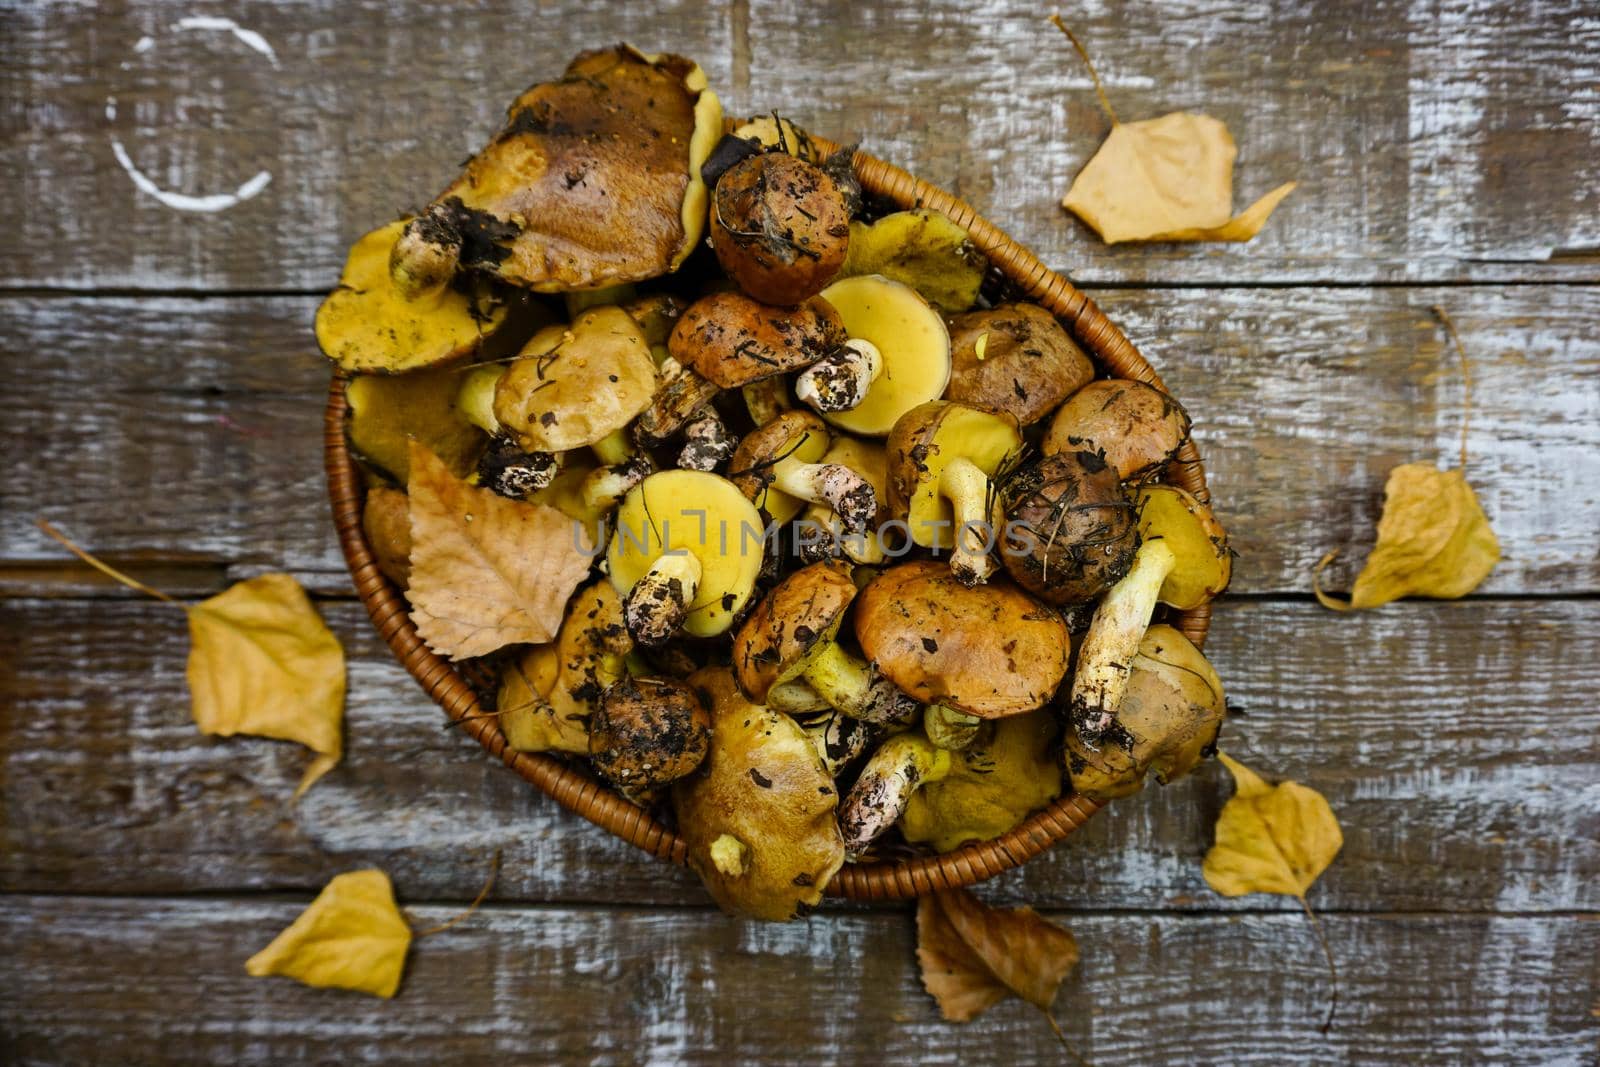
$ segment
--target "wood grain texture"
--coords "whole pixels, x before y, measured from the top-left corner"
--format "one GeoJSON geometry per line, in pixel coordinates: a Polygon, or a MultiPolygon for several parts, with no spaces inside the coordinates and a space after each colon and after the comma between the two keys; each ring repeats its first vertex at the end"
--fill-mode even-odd
{"type": "MultiPolygon", "coordinates": [[[[181,612],[158,604],[74,600],[10,601],[0,635],[15,664],[0,680],[0,892],[154,893],[311,888],[350,865],[382,864],[419,896],[471,896],[494,848],[507,849],[497,899],[655,904],[704,903],[693,876],[650,859],[555,806],[465,738],[442,730],[443,716],[389,657],[356,604],[324,603],[323,612],[347,648],[351,665],[345,762],[293,807],[288,801],[307,756],[295,746],[262,740],[201,738],[190,721],[183,672],[187,644],[181,612]]],[[[1480,602],[1407,605],[1353,620],[1308,603],[1223,603],[1208,647],[1238,712],[1223,734],[1225,748],[1266,775],[1292,777],[1325,792],[1345,827],[1345,851],[1312,895],[1319,908],[1341,910],[1441,909],[1526,912],[1600,908],[1600,708],[1584,696],[1600,690],[1600,601],[1480,602]]],[[[1296,907],[1292,900],[1223,901],[1205,887],[1199,872],[1216,814],[1232,788],[1213,763],[1191,780],[1116,803],[1046,855],[991,883],[1007,900],[1078,909],[1296,907]]]]}
{"type": "MultiPolygon", "coordinates": [[[[1216,502],[1240,555],[1233,591],[1241,593],[1307,592],[1312,564],[1330,547],[1350,550],[1333,583],[1350,577],[1372,541],[1386,473],[1394,464],[1419,459],[1455,464],[1462,393],[1458,364],[1427,308],[1447,304],[1475,360],[1470,476],[1503,543],[1505,558],[1482,590],[1487,594],[1600,591],[1600,297],[1595,287],[1514,287],[1433,289],[1119,290],[1098,294],[1192,411],[1216,502]]],[[[60,549],[32,525],[43,514],[113,561],[152,566],[179,580],[175,592],[215,591],[229,578],[286,567],[320,592],[347,593],[349,586],[327,514],[320,459],[320,420],[328,369],[311,342],[309,323],[317,301],[309,298],[0,299],[0,353],[14,374],[0,401],[0,446],[12,472],[0,490],[0,562],[0,588],[37,596],[106,586],[84,568],[73,583],[60,549]]]]}
{"type": "MultiPolygon", "coordinates": [[[[915,974],[910,912],[822,918],[778,928],[737,922],[711,912],[491,908],[442,936],[416,942],[399,995],[390,1002],[245,976],[242,962],[292,920],[305,900],[179,901],[13,897],[0,900],[0,1050],[15,1064],[75,1064],[114,1053],[123,1062],[168,1058],[241,1064],[300,1062],[456,1062],[685,1065],[858,1063],[1019,1064],[1068,1062],[1036,1010],[1012,999],[963,1027],[941,1021],[915,974]]],[[[1062,1028],[1084,1056],[1100,1067],[1147,1063],[1330,1064],[1591,1064],[1600,1038],[1593,1009],[1600,992],[1600,922],[1597,916],[1324,916],[1330,943],[1343,964],[1341,1012],[1329,1035],[1318,1033],[1327,998],[1326,969],[1302,915],[1168,916],[1061,916],[1081,942],[1082,960],[1055,1002],[1062,1028]]],[[[414,907],[418,926],[446,918],[452,906],[414,907]]]]}
{"type": "Polygon", "coordinates": [[[561,0],[529,9],[500,0],[463,9],[387,0],[232,3],[226,14],[266,37],[277,66],[224,32],[172,29],[188,6],[141,0],[80,19],[58,2],[9,11],[0,53],[7,106],[0,114],[0,160],[16,185],[0,212],[20,249],[0,270],[0,285],[209,289],[321,288],[331,283],[353,238],[444,186],[458,164],[497,127],[505,104],[530,82],[556,75],[572,53],[620,37],[697,57],[734,112],[786,108],[830,137],[863,139],[869,150],[965,197],[1054,266],[1088,282],[1392,281],[1600,279],[1600,31],[1585,0],[1523,6],[1461,0],[1261,3],[1093,4],[1068,14],[1095,56],[1120,116],[1132,120],[1186,107],[1225,119],[1241,148],[1237,185],[1240,203],[1292,177],[1303,184],[1252,244],[1107,249],[1056,205],[1108,129],[1082,65],[1028,0],[969,7],[924,0],[806,2],[749,0],[616,6],[561,0]],[[230,191],[264,170],[273,176],[258,196],[217,214],[176,211],[137,189],[114,157],[113,141],[157,185],[193,196],[230,191]]]}

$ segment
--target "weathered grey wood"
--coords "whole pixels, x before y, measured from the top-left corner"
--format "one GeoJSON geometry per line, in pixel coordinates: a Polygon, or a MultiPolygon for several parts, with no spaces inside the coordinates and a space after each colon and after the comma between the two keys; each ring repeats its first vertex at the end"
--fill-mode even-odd
{"type": "MultiPolygon", "coordinates": [[[[1455,464],[1462,388],[1457,362],[1427,308],[1437,301],[1449,306],[1475,359],[1470,473],[1503,544],[1505,555],[1484,593],[1592,592],[1600,589],[1595,540],[1600,510],[1600,289],[1514,286],[1502,288],[1385,289],[1119,290],[1099,294],[1193,412],[1219,510],[1241,555],[1233,589],[1245,593],[1305,592],[1313,562],[1330,547],[1348,547],[1347,577],[1371,544],[1387,470],[1417,458],[1455,464]]],[[[320,417],[328,372],[309,335],[315,300],[306,298],[0,299],[0,351],[11,374],[0,400],[0,439],[9,472],[0,493],[0,561],[29,564],[0,576],[10,591],[48,596],[87,588],[60,567],[65,554],[32,525],[43,514],[113,560],[160,566],[186,592],[216,590],[225,576],[287,567],[322,592],[349,591],[323,499],[320,417]]]]}
{"type": "Polygon", "coordinates": [[[1066,12],[1095,55],[1120,116],[1133,120],[1187,107],[1224,118],[1240,146],[1239,203],[1293,177],[1303,184],[1253,244],[1107,249],[1056,204],[1108,129],[1083,67],[1034,3],[1016,0],[973,7],[918,0],[879,3],[731,0],[616,6],[561,0],[530,9],[501,0],[464,9],[414,2],[234,4],[225,13],[270,42],[277,66],[223,31],[173,31],[191,7],[143,0],[84,18],[71,6],[51,3],[8,12],[0,56],[9,106],[0,122],[0,163],[13,180],[2,214],[16,252],[0,270],[0,285],[84,288],[315,288],[329,285],[353,237],[442,187],[458,162],[494,130],[505,104],[529,82],[555,75],[572,52],[621,38],[696,56],[736,112],[781,107],[832,136],[862,138],[870,149],[962,194],[1055,265],[1089,281],[1600,279],[1600,131],[1594,86],[1600,75],[1600,36],[1585,1],[1488,6],[1464,0],[1415,3],[1111,4],[1066,12]],[[229,192],[264,170],[272,179],[257,197],[216,215],[174,210],[138,190],[114,157],[113,139],[153,182],[190,196],[229,192]]]}
{"type": "MultiPolygon", "coordinates": [[[[351,656],[346,762],[292,807],[288,799],[307,757],[294,746],[262,740],[201,738],[190,721],[183,671],[187,641],[182,613],[155,603],[13,600],[0,621],[0,645],[10,652],[0,685],[0,892],[167,893],[313,887],[342,867],[381,863],[419,897],[472,895],[495,847],[507,850],[500,899],[658,904],[704,902],[694,877],[650,859],[556,807],[462,736],[441,731],[443,716],[389,657],[356,605],[322,605],[351,656]]],[[[1600,628],[1600,600],[1405,605],[1355,619],[1306,603],[1226,603],[1216,621],[1209,649],[1239,711],[1224,733],[1224,748],[1268,775],[1293,777],[1325,792],[1345,827],[1345,851],[1311,896],[1322,909],[1438,909],[1525,912],[1600,908],[1600,628]]],[[[1006,899],[1072,908],[1225,909],[1296,906],[1282,897],[1225,902],[1207,889],[1199,873],[1217,811],[1232,789],[1212,764],[1192,780],[1116,803],[1065,843],[994,885],[1006,899]]]]}
{"type": "MultiPolygon", "coordinates": [[[[18,1065],[95,1062],[469,1062],[607,1064],[845,1063],[1014,1064],[1070,1062],[1035,1009],[1010,1000],[963,1027],[943,1022],[917,978],[910,913],[821,918],[780,928],[736,922],[712,912],[492,908],[444,934],[415,943],[401,992],[391,1001],[245,976],[242,962],[292,920],[304,900],[188,901],[13,897],[0,900],[0,1048],[18,1065]]],[[[1063,1031],[1097,1065],[1162,1063],[1319,1064],[1591,1064],[1600,1032],[1592,1007],[1600,993],[1600,923],[1597,916],[1323,916],[1343,973],[1340,1012],[1329,1035],[1318,1034],[1328,995],[1324,961],[1302,916],[1228,916],[1059,915],[1078,936],[1083,962],[1063,985],[1056,1007],[1063,1031]]],[[[415,908],[418,924],[447,918],[452,906],[415,908]]]]}

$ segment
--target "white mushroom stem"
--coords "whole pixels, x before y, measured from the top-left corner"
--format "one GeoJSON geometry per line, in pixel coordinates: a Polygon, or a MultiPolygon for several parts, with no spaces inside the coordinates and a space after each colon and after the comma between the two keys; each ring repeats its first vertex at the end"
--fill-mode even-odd
{"type": "Polygon", "coordinates": [[[946,464],[940,478],[939,492],[950,502],[953,514],[953,547],[950,563],[952,572],[959,581],[969,586],[985,583],[995,572],[997,565],[990,552],[993,529],[988,506],[989,479],[982,469],[965,457],[955,457],[946,464]]]}
{"type": "Polygon", "coordinates": [[[828,641],[813,657],[803,674],[806,681],[832,707],[847,715],[873,723],[891,723],[904,721],[914,716],[918,706],[915,700],[902,693],[874,667],[850,654],[834,642],[828,641]]]}
{"type": "Polygon", "coordinates": [[[1080,740],[1089,748],[1097,748],[1103,739],[1120,740],[1114,736],[1117,717],[1138,650],[1168,575],[1176,567],[1177,558],[1163,539],[1154,538],[1142,544],[1128,573],[1107,592],[1095,613],[1078,655],[1069,707],[1072,724],[1080,740]]]}
{"type": "Polygon", "coordinates": [[[940,705],[930,705],[925,709],[923,723],[925,735],[935,747],[946,750],[962,750],[969,747],[977,737],[984,720],[940,705]]]}
{"type": "Polygon", "coordinates": [[[442,205],[435,204],[405,226],[391,251],[389,265],[390,279],[405,300],[415,300],[427,294],[438,293],[459,268],[462,239],[454,222],[442,205]]]}
{"type": "Polygon", "coordinates": [[[783,376],[777,375],[744,385],[741,392],[752,423],[756,426],[764,426],[791,408],[783,376]]]}
{"type": "Polygon", "coordinates": [[[807,724],[803,728],[816,749],[829,776],[837,776],[842,769],[864,752],[875,731],[871,725],[839,712],[833,712],[816,722],[807,724]]]}
{"type": "Polygon", "coordinates": [[[884,562],[886,553],[877,531],[870,529],[854,533],[847,531],[839,517],[832,509],[822,505],[812,505],[803,517],[803,522],[812,524],[812,535],[796,542],[801,559],[808,563],[814,563],[831,556],[835,546],[853,563],[875,565],[884,562]]]}
{"type": "Polygon", "coordinates": [[[795,392],[798,399],[820,413],[834,413],[854,409],[866,398],[872,384],[883,374],[883,359],[877,347],[865,339],[852,338],[800,374],[795,382],[795,392]]]}
{"type": "Polygon", "coordinates": [[[706,410],[688,423],[684,432],[685,444],[679,453],[679,468],[704,472],[713,472],[733,455],[737,447],[737,441],[713,410],[706,410]]]}
{"type": "Polygon", "coordinates": [[[710,858],[717,871],[730,878],[739,878],[746,872],[749,848],[735,836],[725,833],[718,836],[709,847],[710,858]]]}
{"type": "Polygon", "coordinates": [[[791,456],[777,462],[772,468],[772,487],[779,491],[806,501],[826,505],[836,513],[847,532],[859,532],[867,529],[878,511],[879,503],[872,485],[861,475],[844,465],[806,463],[791,456]]]}
{"type": "Polygon", "coordinates": [[[868,761],[841,805],[839,817],[846,855],[853,858],[859,856],[871,842],[888,830],[903,814],[913,792],[927,782],[941,779],[948,774],[953,759],[949,752],[935,747],[924,737],[913,732],[892,737],[883,743],[868,761]]]}
{"type": "Polygon", "coordinates": [[[679,630],[698,592],[702,574],[702,566],[697,557],[685,550],[663,554],[628,592],[623,602],[624,623],[629,633],[637,643],[648,646],[664,643],[679,630]]]}
{"type": "Polygon", "coordinates": [[[653,471],[647,455],[642,453],[618,465],[596,468],[585,476],[581,489],[582,497],[586,506],[592,511],[608,512],[615,508],[622,498],[653,471]]]}

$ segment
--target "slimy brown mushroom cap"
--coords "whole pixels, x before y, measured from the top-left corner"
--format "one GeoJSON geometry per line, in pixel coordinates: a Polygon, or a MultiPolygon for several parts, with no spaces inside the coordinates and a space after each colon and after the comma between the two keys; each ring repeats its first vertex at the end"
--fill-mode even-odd
{"type": "Polygon", "coordinates": [[[1081,450],[1052,454],[1007,474],[998,488],[998,502],[1005,524],[998,555],[1016,582],[1034,595],[1052,604],[1082,603],[1097,597],[1127,573],[1139,543],[1136,506],[1100,453],[1081,450]]]}
{"type": "Polygon", "coordinates": [[[674,679],[625,676],[606,691],[589,725],[588,752],[597,772],[626,796],[637,799],[693,771],[705,757],[710,745],[710,714],[692,688],[674,679]]]}
{"type": "Polygon", "coordinates": [[[1148,384],[1130,380],[1112,379],[1092,382],[1078,390],[1056,411],[1042,446],[1046,454],[1064,451],[1101,451],[1122,480],[1140,479],[1157,473],[1173,457],[1190,434],[1189,414],[1172,397],[1148,384]]]}
{"type": "Polygon", "coordinates": [[[1013,303],[957,316],[950,323],[953,370],[946,397],[1008,412],[1024,427],[1041,419],[1094,378],[1094,369],[1087,356],[1049,312],[1031,303],[1013,303]]]}
{"type": "Polygon", "coordinates": [[[836,310],[825,300],[817,296],[789,308],[761,303],[740,292],[719,292],[692,303],[676,324],[668,341],[670,354],[684,367],[702,376],[720,389],[731,389],[810,365],[846,339],[843,324],[836,310]]]}
{"type": "Polygon", "coordinates": [[[722,266],[744,292],[766,304],[794,305],[817,294],[833,279],[845,261],[850,231],[848,206],[840,190],[821,168],[785,152],[762,152],[735,163],[718,179],[712,198],[710,226],[712,246],[722,266]]]}

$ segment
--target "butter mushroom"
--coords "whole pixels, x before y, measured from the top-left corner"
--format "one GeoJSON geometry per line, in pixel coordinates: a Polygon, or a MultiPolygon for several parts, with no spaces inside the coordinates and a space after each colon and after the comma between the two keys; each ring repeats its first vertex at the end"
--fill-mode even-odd
{"type": "Polygon", "coordinates": [[[485,445],[485,434],[461,415],[452,402],[462,372],[455,368],[435,368],[398,375],[358,375],[346,385],[346,399],[349,410],[348,435],[352,448],[403,486],[409,479],[409,450],[412,439],[426,445],[452,473],[463,477],[470,473],[485,445]]]}
{"type": "Polygon", "coordinates": [[[627,798],[641,802],[650,792],[692,772],[707,755],[710,735],[710,718],[698,695],[688,686],[674,679],[625,676],[606,691],[589,725],[588,750],[595,769],[627,798]]]}
{"type": "Polygon", "coordinates": [[[707,212],[707,194],[699,169],[721,135],[721,107],[702,70],[692,61],[674,55],[649,55],[625,45],[578,55],[560,80],[534,85],[511,104],[506,125],[409,229],[392,266],[396,278],[432,279],[465,268],[492,274],[516,285],[543,292],[595,289],[654,278],[676,269],[699,242],[707,212]]]}
{"type": "Polygon", "coordinates": [[[611,583],[625,597],[624,616],[628,630],[640,644],[662,643],[681,629],[694,637],[711,637],[726,631],[740,615],[753,590],[765,554],[765,529],[755,508],[732,483],[714,474],[672,469],[651,475],[628,493],[619,506],[607,558],[611,583]]]}
{"type": "Polygon", "coordinates": [[[957,316],[950,323],[953,370],[946,397],[1010,413],[1022,427],[1037,422],[1093,379],[1094,369],[1088,358],[1049,311],[1030,303],[1013,303],[957,316]]]}
{"type": "Polygon", "coordinates": [[[1042,446],[1046,453],[1069,451],[1101,451],[1122,480],[1141,479],[1159,472],[1189,437],[1190,420],[1186,411],[1170,395],[1139,381],[1112,379],[1092,382],[1078,390],[1056,411],[1042,446]]]}
{"type": "Polygon", "coordinates": [[[409,499],[404,491],[378,486],[369,489],[363,508],[362,528],[378,568],[398,589],[405,590],[409,583],[411,543],[409,499]]]}
{"type": "Polygon", "coordinates": [[[952,314],[966,311],[976,303],[988,264],[981,252],[972,244],[968,232],[947,215],[931,209],[921,208],[888,214],[869,224],[853,221],[843,277],[878,274],[910,286],[941,311],[952,314]]]}
{"type": "Polygon", "coordinates": [[[549,697],[558,685],[560,657],[556,644],[551,643],[531,647],[517,660],[508,665],[501,678],[496,705],[496,721],[510,748],[517,751],[586,753],[588,749],[586,725],[582,719],[571,715],[557,715],[549,697]]]}
{"type": "Polygon", "coordinates": [[[508,309],[505,302],[496,298],[487,282],[472,280],[458,288],[440,283],[417,291],[397,285],[389,273],[389,256],[407,221],[402,219],[364,235],[352,246],[338,285],[317,310],[315,325],[317,340],[324,354],[344,371],[398,373],[461,359],[476,351],[484,339],[504,324],[508,309]]]}
{"type": "Polygon", "coordinates": [[[924,709],[923,730],[929,741],[937,747],[953,751],[966,749],[976,740],[986,720],[939,705],[930,705],[924,709]]]}
{"type": "Polygon", "coordinates": [[[621,598],[608,581],[601,578],[578,590],[570,600],[555,644],[558,657],[558,682],[547,694],[554,720],[568,735],[575,726],[587,733],[587,726],[605,692],[626,674],[626,659],[633,650],[633,642],[625,626],[621,598]]]}
{"type": "Polygon", "coordinates": [[[913,793],[926,783],[939,780],[949,773],[953,758],[949,751],[935,747],[923,736],[913,732],[889,737],[871,756],[840,806],[839,818],[846,856],[852,859],[860,857],[874,840],[891,827],[902,815],[913,793]]]}
{"type": "Polygon", "coordinates": [[[817,462],[830,446],[830,435],[825,424],[810,412],[794,410],[747,434],[729,462],[729,477],[745,496],[780,524],[790,521],[808,502],[826,505],[835,513],[848,533],[864,532],[879,510],[879,500],[872,485],[862,474],[843,464],[817,462]]]}
{"type": "MultiPolygon", "coordinates": [[[[943,319],[916,291],[905,285],[874,274],[838,280],[823,290],[822,297],[838,312],[846,338],[868,342],[878,354],[878,370],[864,389],[859,382],[848,391],[860,396],[860,401],[848,410],[822,412],[827,421],[847,432],[865,436],[884,436],[908,410],[943,395],[950,379],[950,338],[943,319]]],[[[797,396],[804,400],[822,395],[820,389],[803,392],[797,381],[797,396]]],[[[859,358],[854,364],[871,370],[871,361],[859,358]]]]}
{"type": "Polygon", "coordinates": [[[1077,739],[1095,749],[1105,740],[1127,750],[1132,740],[1116,721],[1132,664],[1158,602],[1184,611],[1198,607],[1224,592],[1231,577],[1231,557],[1226,534],[1209,509],[1185,491],[1174,486],[1149,485],[1138,493],[1140,544],[1130,571],[1105,594],[1079,650],[1068,712],[1077,739]]]}
{"type": "Polygon", "coordinates": [[[947,775],[912,794],[899,823],[902,834],[912,844],[927,844],[943,854],[970,842],[990,840],[1007,832],[1061,795],[1063,775],[1056,745],[1060,731],[1050,710],[1041,710],[986,723],[972,744],[952,754],[951,766],[947,775]]]}
{"type": "Polygon", "coordinates": [[[1016,469],[1003,478],[998,489],[998,506],[1005,520],[999,555],[1006,569],[1018,584],[1040,599],[1059,605],[1082,603],[1093,599],[1127,574],[1138,546],[1137,512],[1121,481],[1099,452],[1078,450],[1057,453],[1016,469]]]}
{"type": "Polygon", "coordinates": [[[802,525],[809,525],[814,534],[797,537],[797,547],[802,558],[809,562],[816,562],[838,550],[846,558],[860,564],[879,564],[887,557],[882,535],[882,520],[887,520],[887,456],[880,445],[842,436],[835,438],[819,462],[844,466],[861,475],[871,486],[879,506],[868,528],[855,532],[848,531],[837,513],[831,506],[821,503],[811,503],[802,514],[802,525]]]}
{"type": "Polygon", "coordinates": [[[773,687],[802,677],[828,705],[847,715],[872,722],[904,721],[916,713],[916,702],[900,692],[874,668],[846,651],[837,642],[838,631],[857,590],[848,565],[830,560],[797,570],[772,589],[739,628],[732,642],[732,665],[742,692],[755,703],[765,703],[773,687]]]}
{"type": "Polygon", "coordinates": [[[745,701],[727,668],[706,668],[688,679],[711,712],[710,752],[698,772],[679,780],[671,788],[678,827],[687,847],[687,859],[717,903],[728,912],[783,922],[820,903],[826,886],[844,862],[844,847],[835,818],[838,796],[811,740],[793,719],[745,701]]]}
{"type": "Polygon", "coordinates": [[[818,293],[836,275],[845,260],[850,231],[847,201],[830,176],[817,166],[784,152],[761,152],[737,162],[719,177],[711,201],[710,238],[719,263],[741,290],[765,304],[794,305],[818,293]]]}
{"type": "Polygon", "coordinates": [[[1131,674],[1116,718],[1125,743],[1093,746],[1084,743],[1074,731],[1069,731],[1063,755],[1075,791],[1100,802],[1137,792],[1149,773],[1163,786],[1192,770],[1202,758],[1214,754],[1216,741],[1226,710],[1221,680],[1203,654],[1176,629],[1158,623],[1147,630],[1131,665],[1131,674]]]}
{"type": "Polygon", "coordinates": [[[901,564],[883,571],[861,591],[855,606],[855,632],[866,658],[904,693],[925,704],[938,704],[984,719],[1020,714],[1042,707],[1053,696],[1067,670],[1069,635],[1059,615],[1002,579],[975,588],[957,581],[942,563],[925,560],[901,564]]]}
{"type": "Polygon", "coordinates": [[[997,567],[991,555],[996,537],[991,509],[990,478],[1009,456],[1022,448],[1022,438],[1011,416],[952,401],[930,401],[910,410],[896,422],[887,439],[890,512],[908,523],[910,540],[923,547],[953,548],[948,566],[967,585],[985,582],[997,567]]]}
{"type": "Polygon", "coordinates": [[[802,726],[814,744],[828,774],[836,778],[847,766],[864,753],[878,730],[876,725],[829,708],[825,713],[802,721],[802,726]]]}

